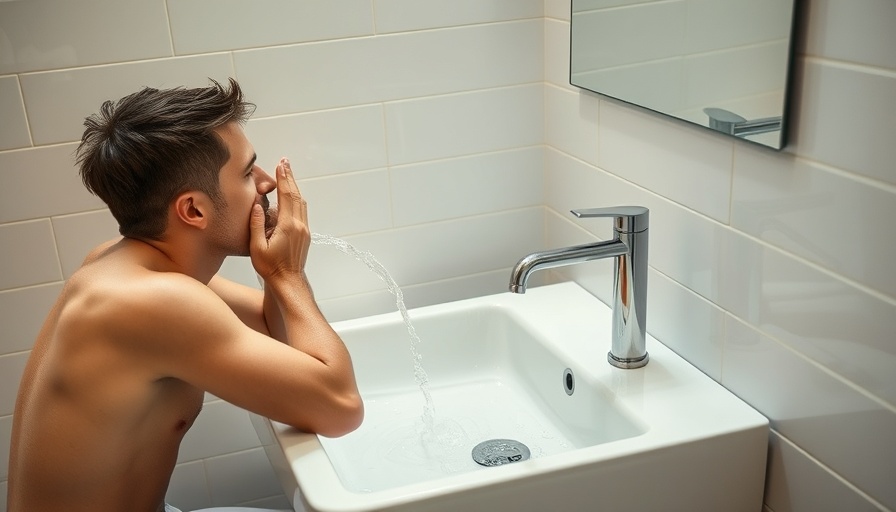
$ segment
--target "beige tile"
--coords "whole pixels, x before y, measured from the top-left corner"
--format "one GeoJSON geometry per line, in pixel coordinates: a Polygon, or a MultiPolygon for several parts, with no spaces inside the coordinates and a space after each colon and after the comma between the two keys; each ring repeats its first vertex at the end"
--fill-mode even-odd
{"type": "Polygon", "coordinates": [[[84,187],[74,161],[77,144],[58,145],[25,149],[0,153],[0,222],[7,222],[74,213],[103,208],[105,204],[84,187]]]}
{"type": "Polygon", "coordinates": [[[302,112],[514,84],[541,81],[543,48],[541,19],[426,31],[235,52],[233,56],[237,74],[249,97],[258,100],[258,117],[302,112]]]}
{"type": "Polygon", "coordinates": [[[386,107],[386,129],[390,164],[395,165],[542,144],[544,139],[543,85],[537,84],[448,95],[388,103],[386,107]]]}
{"type": "Polygon", "coordinates": [[[79,141],[83,132],[83,122],[86,117],[98,111],[105,100],[115,100],[148,86],[160,88],[183,86],[188,87],[203,87],[209,85],[208,78],[226,82],[232,71],[230,57],[226,54],[213,54],[201,56],[142,61],[106,66],[100,66],[22,75],[20,78],[35,145],[62,142],[79,141]]]}
{"type": "Polygon", "coordinates": [[[260,2],[249,0],[230,0],[223,2],[216,0],[170,0],[168,5],[172,36],[176,53],[180,55],[269,46],[362,36],[373,33],[373,14],[370,0],[337,0],[296,2],[291,0],[279,0],[260,2]]]}
{"type": "Polygon", "coordinates": [[[0,341],[0,354],[22,351],[31,349],[39,331],[45,319],[62,288],[62,282],[4,291],[0,292],[0,325],[4,326],[0,341]]]}
{"type": "Polygon", "coordinates": [[[543,13],[542,0],[456,0],[449,3],[438,0],[374,0],[377,32],[382,33],[407,31],[482,23],[541,17],[543,13]]]}
{"type": "Polygon", "coordinates": [[[409,225],[498,211],[541,205],[543,159],[541,146],[520,149],[394,167],[390,170],[393,211],[396,226],[409,225]]]}
{"type": "Polygon", "coordinates": [[[329,110],[293,115],[251,120],[246,127],[246,132],[258,155],[259,162],[272,176],[276,165],[283,156],[290,158],[293,169],[299,179],[385,167],[387,163],[386,156],[383,110],[381,104],[329,110]]]}
{"type": "Polygon", "coordinates": [[[0,126],[0,150],[11,149],[29,146],[31,141],[26,119],[23,102],[17,78],[13,76],[0,77],[0,112],[3,112],[3,122],[0,126]]]}
{"type": "Polygon", "coordinates": [[[25,2],[0,2],[0,32],[4,37],[4,58],[0,60],[0,74],[73,67],[171,56],[171,48],[164,0],[97,0],[89,2],[60,2],[52,0],[33,0],[25,2]],[[139,24],[139,30],[135,30],[135,23],[139,24]]]}
{"type": "Polygon", "coordinates": [[[0,259],[3,263],[3,267],[0,271],[0,290],[53,282],[62,280],[61,269],[55,245],[52,227],[49,218],[31,221],[0,225],[0,259]]]}
{"type": "Polygon", "coordinates": [[[92,212],[56,217],[52,219],[54,229],[64,276],[68,278],[80,267],[88,253],[99,244],[118,236],[118,225],[109,211],[104,209],[92,212]]]}

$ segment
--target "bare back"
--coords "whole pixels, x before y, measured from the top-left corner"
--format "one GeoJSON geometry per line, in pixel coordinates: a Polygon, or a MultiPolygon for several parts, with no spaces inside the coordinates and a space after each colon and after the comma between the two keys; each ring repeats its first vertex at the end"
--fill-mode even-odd
{"type": "Polygon", "coordinates": [[[129,313],[121,308],[128,294],[140,294],[165,264],[144,248],[120,243],[99,248],[69,280],[41,330],[24,373],[15,412],[10,460],[9,511],[13,512],[70,511],[117,511],[156,512],[161,508],[181,440],[198,415],[204,392],[180,380],[163,375],[133,349],[134,340],[122,339],[121,323],[129,313]]]}

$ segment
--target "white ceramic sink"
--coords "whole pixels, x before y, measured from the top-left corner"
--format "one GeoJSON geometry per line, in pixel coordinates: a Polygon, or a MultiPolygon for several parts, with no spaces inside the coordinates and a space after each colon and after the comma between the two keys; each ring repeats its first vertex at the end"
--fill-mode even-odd
{"type": "MultiPolygon", "coordinates": [[[[415,379],[409,336],[398,312],[333,324],[351,352],[366,410],[365,421],[358,430],[338,439],[321,438],[254,416],[253,421],[287,495],[293,498],[296,510],[335,511],[612,510],[756,511],[761,509],[769,424],[760,414],[657,341],[648,337],[649,365],[633,371],[614,368],[607,363],[611,320],[609,308],[573,282],[530,289],[524,296],[507,293],[410,310],[435,410],[431,427],[424,420],[424,395],[415,379]],[[496,438],[522,442],[529,449],[529,459],[490,467],[475,463],[471,454],[477,443],[496,438]]],[[[509,451],[510,460],[519,458],[516,451],[509,451]]]]}

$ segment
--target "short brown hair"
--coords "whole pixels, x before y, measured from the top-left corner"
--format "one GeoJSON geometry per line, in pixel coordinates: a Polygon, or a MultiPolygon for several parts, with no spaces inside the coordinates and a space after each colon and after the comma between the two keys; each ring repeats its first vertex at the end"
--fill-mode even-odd
{"type": "Polygon", "coordinates": [[[99,112],[87,118],[84,123],[86,128],[77,151],[77,160],[84,186],[104,201],[119,224],[120,234],[128,237],[160,240],[167,226],[167,208],[176,195],[189,190],[198,190],[210,196],[217,206],[223,203],[219,188],[218,173],[230,157],[224,141],[213,131],[230,122],[244,123],[254,111],[254,105],[243,100],[242,92],[237,82],[231,78],[227,88],[213,80],[211,87],[188,89],[182,87],[162,90],[147,87],[115,102],[105,100],[99,112]]]}

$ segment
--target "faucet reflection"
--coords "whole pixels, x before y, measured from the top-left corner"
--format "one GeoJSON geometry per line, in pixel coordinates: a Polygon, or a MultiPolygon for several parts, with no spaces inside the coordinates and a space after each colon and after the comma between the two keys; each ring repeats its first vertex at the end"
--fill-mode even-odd
{"type": "Polygon", "coordinates": [[[614,285],[612,329],[612,345],[607,357],[610,364],[619,368],[630,369],[643,367],[648,361],[648,354],[645,346],[649,209],[639,206],[621,206],[617,207],[574,210],[570,212],[579,218],[614,217],[614,236],[612,240],[533,253],[521,258],[512,271],[509,288],[512,293],[525,293],[528,278],[535,271],[610,257],[614,257],[614,285]]]}

